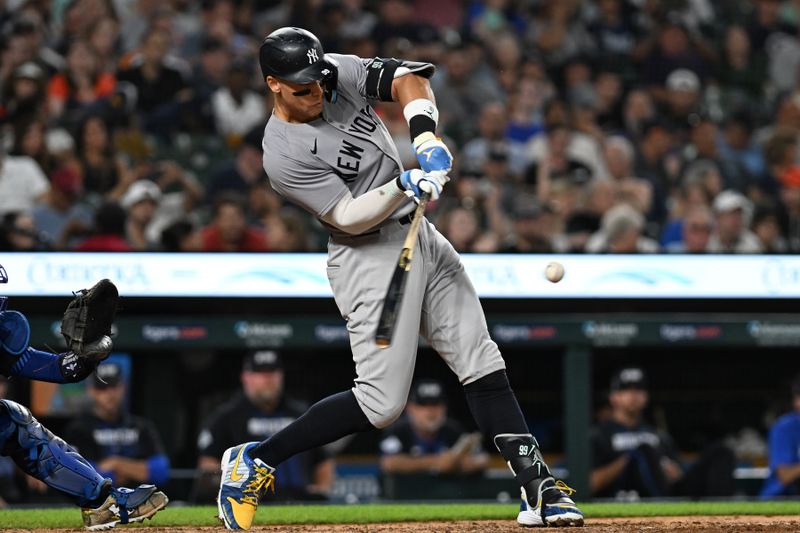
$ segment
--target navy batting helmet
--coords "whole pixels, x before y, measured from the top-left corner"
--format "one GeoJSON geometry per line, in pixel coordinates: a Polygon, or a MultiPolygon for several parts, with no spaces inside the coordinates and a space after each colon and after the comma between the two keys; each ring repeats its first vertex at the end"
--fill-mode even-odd
{"type": "Polygon", "coordinates": [[[336,62],[330,58],[325,57],[321,43],[315,35],[304,29],[293,27],[285,27],[274,31],[266,37],[260,47],[259,59],[263,77],[271,76],[294,83],[305,84],[313,82],[320,82],[329,101],[333,101],[335,97],[336,82],[338,71],[336,62]]]}

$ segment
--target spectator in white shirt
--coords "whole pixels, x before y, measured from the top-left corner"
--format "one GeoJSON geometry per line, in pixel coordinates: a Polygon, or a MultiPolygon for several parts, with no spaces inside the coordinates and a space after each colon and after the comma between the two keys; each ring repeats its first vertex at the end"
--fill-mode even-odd
{"type": "Polygon", "coordinates": [[[32,158],[25,156],[7,156],[0,146],[0,217],[12,211],[30,211],[35,203],[43,199],[50,187],[47,178],[37,163],[32,158]]]}
{"type": "Polygon", "coordinates": [[[249,68],[241,64],[234,64],[229,71],[226,86],[219,88],[212,96],[212,107],[218,133],[225,137],[231,145],[237,145],[243,136],[252,128],[258,125],[263,126],[266,122],[266,111],[264,101],[264,97],[249,88],[250,72],[249,68]]]}

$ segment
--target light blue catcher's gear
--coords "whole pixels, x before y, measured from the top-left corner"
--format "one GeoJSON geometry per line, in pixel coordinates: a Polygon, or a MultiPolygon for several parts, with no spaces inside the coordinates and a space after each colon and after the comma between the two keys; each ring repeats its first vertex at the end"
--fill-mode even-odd
{"type": "Polygon", "coordinates": [[[12,458],[22,470],[53,488],[74,497],[79,505],[85,506],[98,499],[105,488],[110,488],[111,480],[104,478],[94,470],[92,466],[70,446],[41,425],[24,406],[9,400],[0,400],[0,450],[12,458]]]}

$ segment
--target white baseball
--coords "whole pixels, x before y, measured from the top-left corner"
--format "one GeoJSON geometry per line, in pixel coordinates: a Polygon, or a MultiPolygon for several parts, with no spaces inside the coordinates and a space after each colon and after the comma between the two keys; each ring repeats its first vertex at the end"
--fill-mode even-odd
{"type": "Polygon", "coordinates": [[[558,262],[554,261],[547,264],[545,271],[545,275],[548,280],[553,283],[559,282],[563,278],[565,271],[563,265],[558,262]]]}

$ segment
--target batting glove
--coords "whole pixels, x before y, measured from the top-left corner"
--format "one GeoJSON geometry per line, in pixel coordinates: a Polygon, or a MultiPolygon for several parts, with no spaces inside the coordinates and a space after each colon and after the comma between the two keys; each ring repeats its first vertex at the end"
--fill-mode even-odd
{"type": "Polygon", "coordinates": [[[415,150],[416,156],[423,171],[428,172],[449,172],[452,166],[453,157],[445,144],[431,132],[426,132],[417,136],[413,142],[415,150]]]}
{"type": "Polygon", "coordinates": [[[398,178],[400,186],[404,189],[410,192],[419,199],[425,191],[431,195],[431,200],[435,200],[439,198],[444,185],[449,179],[444,172],[438,172],[426,173],[418,169],[414,169],[402,172],[398,178]]]}

